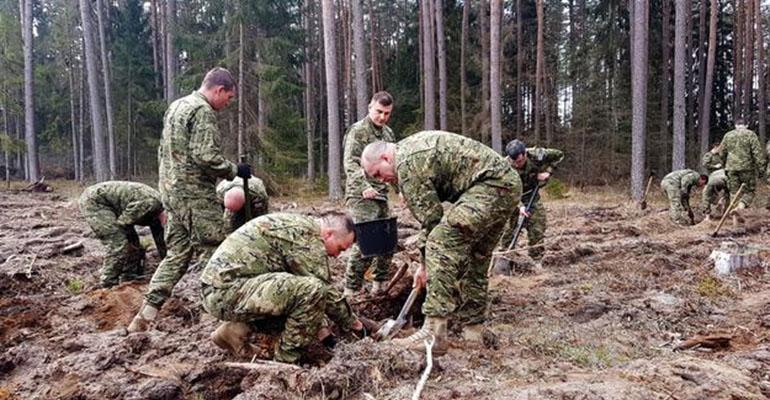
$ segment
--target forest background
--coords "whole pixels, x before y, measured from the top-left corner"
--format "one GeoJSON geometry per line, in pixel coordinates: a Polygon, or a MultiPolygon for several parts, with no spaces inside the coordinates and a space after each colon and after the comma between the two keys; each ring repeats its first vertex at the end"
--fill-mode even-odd
{"type": "Polygon", "coordinates": [[[568,153],[558,176],[575,185],[624,183],[638,199],[649,172],[661,177],[673,169],[697,168],[700,155],[733,126],[735,118],[742,115],[765,142],[767,114],[767,5],[759,0],[477,0],[321,0],[1,0],[0,17],[0,168],[8,179],[66,178],[86,182],[120,179],[153,181],[157,175],[157,147],[167,104],[197,88],[205,72],[216,65],[228,68],[238,80],[238,98],[220,115],[223,147],[231,161],[243,155],[264,174],[278,180],[300,177],[325,188],[332,199],[341,197],[341,144],[346,128],[364,115],[372,92],[387,89],[397,100],[390,125],[399,139],[424,129],[445,129],[480,140],[498,150],[511,138],[521,138],[530,146],[560,147],[568,153]]]}

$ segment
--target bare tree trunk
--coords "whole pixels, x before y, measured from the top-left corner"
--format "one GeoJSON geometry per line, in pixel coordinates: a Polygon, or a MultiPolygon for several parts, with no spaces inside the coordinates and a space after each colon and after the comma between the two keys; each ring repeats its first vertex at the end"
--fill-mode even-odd
{"type": "Polygon", "coordinates": [[[150,29],[153,54],[153,65],[155,84],[156,90],[161,88],[162,83],[160,82],[161,72],[158,37],[158,17],[157,4],[158,0],[151,0],[150,5],[151,14],[150,15],[150,29]]]}
{"type": "Polygon", "coordinates": [[[489,0],[480,0],[479,7],[481,51],[481,75],[482,79],[481,88],[481,106],[480,113],[482,117],[481,130],[479,133],[479,140],[485,143],[489,143],[491,133],[488,129],[488,124],[490,116],[490,84],[489,80],[490,66],[490,51],[489,47],[490,43],[489,14],[488,16],[489,6],[489,0]]]}
{"type": "Polygon", "coordinates": [[[662,57],[661,88],[660,129],[660,141],[657,164],[662,170],[666,170],[669,164],[668,157],[671,139],[670,120],[670,98],[672,65],[671,24],[671,0],[662,0],[662,13],[663,17],[662,26],[662,57]]]}
{"type": "Polygon", "coordinates": [[[761,10],[761,4],[760,0],[755,0],[754,7],[756,23],[756,47],[758,51],[757,69],[758,89],[757,95],[758,123],[758,130],[761,141],[764,143],[766,139],[766,117],[767,111],[766,98],[765,67],[766,57],[763,24],[763,16],[761,10]]]}
{"type": "Polygon", "coordinates": [[[338,95],[338,80],[337,51],[335,42],[334,5],[332,0],[322,0],[322,5],[326,78],[327,98],[328,133],[328,159],[329,195],[332,200],[340,199],[342,195],[341,186],[341,146],[338,108],[339,104],[338,95]]]}
{"type": "Polygon", "coordinates": [[[631,179],[631,186],[633,198],[637,201],[641,199],[644,190],[646,133],[647,89],[648,67],[648,35],[649,7],[647,0],[631,0],[633,4],[632,20],[633,25],[632,62],[632,152],[631,179]]]}
{"type": "Polygon", "coordinates": [[[709,21],[709,38],[707,62],[706,74],[704,90],[704,100],[701,108],[700,131],[701,154],[705,153],[708,149],[708,144],[710,137],[710,124],[711,102],[715,64],[717,41],[717,26],[719,9],[717,0],[710,0],[711,15],[709,21]]]}
{"type": "Polygon", "coordinates": [[[23,15],[24,22],[23,27],[24,79],[24,106],[26,154],[29,173],[27,177],[30,181],[36,181],[40,178],[35,127],[34,90],[34,78],[33,49],[32,4],[33,0],[24,0],[24,7],[20,10],[23,15]]]}
{"type": "Polygon", "coordinates": [[[674,84],[673,140],[672,164],[672,170],[676,170],[683,169],[685,165],[685,71],[686,66],[685,61],[685,37],[688,33],[686,31],[685,10],[688,0],[675,0],[675,41],[674,84]]]}
{"type": "Polygon", "coordinates": [[[365,50],[365,35],[362,5],[362,0],[351,0],[353,19],[353,36],[355,60],[355,81],[356,91],[357,119],[362,119],[367,115],[368,95],[365,50]]]}
{"type": "Polygon", "coordinates": [[[375,23],[375,18],[372,5],[372,1],[369,4],[369,12],[370,16],[369,20],[370,24],[370,63],[372,72],[371,73],[371,90],[373,93],[378,91],[382,88],[378,84],[379,66],[377,60],[377,50],[378,46],[376,38],[375,23]]]}
{"type": "Polygon", "coordinates": [[[733,43],[734,71],[734,81],[733,118],[740,117],[743,109],[741,101],[743,97],[742,93],[743,83],[743,49],[744,51],[742,36],[743,28],[743,13],[744,5],[743,0],[735,0],[734,23],[734,29],[733,33],[734,37],[733,43]]]}
{"type": "Polygon", "coordinates": [[[470,6],[470,1],[463,1],[463,8],[461,32],[460,78],[460,91],[461,113],[461,134],[467,135],[466,100],[467,90],[466,67],[465,63],[468,37],[468,22],[470,6]]]}
{"type": "Polygon", "coordinates": [[[745,5],[745,30],[744,43],[745,49],[744,72],[742,100],[743,108],[742,114],[747,121],[751,121],[753,76],[754,74],[754,33],[753,0],[746,0],[745,5]]]}
{"type": "Polygon", "coordinates": [[[343,29],[344,57],[343,55],[344,64],[343,68],[344,74],[344,84],[345,116],[345,122],[343,128],[352,125],[356,120],[357,114],[356,93],[353,87],[354,72],[353,57],[353,48],[352,14],[348,2],[342,1],[341,16],[343,20],[343,29]]]}
{"type": "Polygon", "coordinates": [[[79,122],[78,143],[80,157],[79,162],[79,167],[80,175],[77,179],[82,182],[85,180],[85,174],[84,170],[85,164],[84,142],[85,124],[85,80],[84,71],[85,65],[81,64],[79,78],[79,119],[78,117],[79,122]]]}
{"type": "MultiPolygon", "coordinates": [[[[698,34],[697,57],[698,66],[697,83],[698,99],[696,108],[693,113],[699,113],[703,103],[703,98],[705,82],[706,66],[706,48],[708,39],[706,30],[707,26],[706,16],[707,12],[707,0],[699,0],[699,11],[698,34]]],[[[695,135],[694,139],[699,140],[695,124],[690,129],[695,135]]],[[[700,118],[698,118],[698,123],[700,122],[700,118]]],[[[698,154],[703,154],[699,152],[698,154]]]]}
{"type": "MultiPolygon", "coordinates": [[[[4,134],[7,138],[7,140],[11,140],[10,128],[8,118],[9,108],[8,93],[7,80],[3,80],[3,108],[2,106],[4,134]]],[[[5,177],[6,185],[7,189],[10,189],[10,146],[6,145],[8,146],[4,146],[4,155],[5,177]]],[[[3,54],[4,58],[7,54],[3,54]]],[[[5,67],[5,63],[3,63],[3,67],[5,67]]]]}
{"type": "Polygon", "coordinates": [[[502,4],[502,0],[491,0],[490,5],[490,92],[491,130],[491,139],[492,147],[497,153],[502,153],[502,129],[501,80],[501,43],[500,34],[501,26],[502,4]]]}
{"type": "MultiPolygon", "coordinates": [[[[424,2],[421,0],[417,0],[418,6],[418,38],[417,43],[418,45],[419,71],[418,75],[420,84],[420,106],[423,111],[425,108],[425,92],[424,61],[424,56],[425,52],[424,43],[425,32],[424,21],[425,17],[424,15],[425,11],[423,8],[424,2]]],[[[372,50],[374,45],[372,41],[372,50]]],[[[373,81],[374,83],[374,77],[372,77],[373,81]]],[[[376,89],[372,88],[374,92],[376,89]]]]}
{"type": "Polygon", "coordinates": [[[522,135],[524,130],[524,96],[522,92],[523,88],[522,84],[524,76],[523,62],[524,50],[523,51],[522,7],[521,0],[516,0],[516,39],[517,43],[516,46],[517,51],[516,60],[516,102],[516,117],[517,135],[522,135]]]}
{"type": "Polygon", "coordinates": [[[159,10],[159,40],[161,55],[161,60],[162,80],[162,96],[168,101],[167,96],[168,80],[167,65],[168,67],[167,56],[168,55],[167,48],[167,37],[166,33],[168,29],[167,26],[167,8],[165,2],[168,0],[155,0],[158,2],[159,10]]]}
{"type": "MultiPolygon", "coordinates": [[[[315,114],[313,109],[314,97],[313,88],[315,83],[313,79],[313,69],[312,46],[311,42],[313,35],[311,0],[304,0],[303,11],[303,26],[305,33],[303,70],[305,83],[304,94],[304,105],[305,123],[307,147],[307,178],[310,182],[314,182],[316,177],[314,143],[314,122],[315,114]]],[[[365,70],[361,75],[357,69],[356,74],[357,86],[360,78],[366,84],[365,70]]],[[[356,55],[357,61],[356,65],[358,69],[358,58],[364,58],[363,49],[356,48],[356,55]]],[[[353,0],[354,3],[358,3],[358,7],[361,7],[360,0],[353,0]]],[[[363,48],[363,39],[360,44],[363,48]]],[[[361,24],[363,24],[363,18],[361,18],[361,24]]],[[[363,32],[363,25],[361,29],[363,32]]],[[[366,107],[364,111],[366,114],[366,107]]]]}
{"type": "Polygon", "coordinates": [[[435,129],[435,77],[434,60],[435,56],[433,47],[434,41],[434,37],[432,33],[431,24],[432,14],[430,5],[433,0],[422,0],[423,4],[423,47],[424,53],[423,55],[425,91],[425,102],[423,128],[425,130],[431,130],[435,129]]]}
{"type": "Polygon", "coordinates": [[[71,64],[68,68],[68,86],[69,92],[70,114],[70,122],[73,157],[74,180],[78,180],[79,174],[78,166],[79,167],[77,144],[77,138],[75,114],[75,103],[74,99],[75,95],[74,80],[71,64]]]}
{"type": "Polygon", "coordinates": [[[131,176],[133,172],[132,155],[134,151],[133,144],[133,127],[134,123],[133,118],[133,97],[132,88],[134,83],[133,81],[131,65],[129,63],[128,70],[128,78],[129,84],[127,88],[127,136],[127,143],[125,157],[126,155],[126,175],[131,176]]]}
{"type": "MultiPolygon", "coordinates": [[[[257,147],[257,160],[262,167],[265,153],[264,150],[264,144],[266,141],[266,135],[268,134],[269,114],[270,111],[267,100],[267,95],[265,81],[262,71],[263,71],[262,55],[259,48],[255,53],[256,58],[257,70],[260,71],[257,75],[257,107],[258,111],[257,118],[257,147]]],[[[258,37],[262,37],[262,32],[260,32],[258,37]]],[[[246,138],[248,142],[248,134],[246,138]]]]}
{"type": "Polygon", "coordinates": [[[166,0],[166,23],[165,27],[166,41],[166,73],[167,77],[166,82],[166,95],[168,103],[170,103],[176,99],[177,93],[175,86],[175,81],[177,65],[177,59],[174,41],[174,31],[176,28],[176,0],[166,0]]]}
{"type": "Polygon", "coordinates": [[[245,56],[244,45],[244,32],[243,23],[239,22],[239,62],[238,83],[237,134],[237,149],[239,160],[240,157],[245,155],[244,138],[244,105],[245,101],[244,92],[245,88],[244,83],[244,60],[245,56]]]}
{"type": "Polygon", "coordinates": [[[537,28],[536,57],[536,65],[535,78],[536,82],[534,108],[533,114],[534,120],[534,127],[535,143],[540,145],[540,115],[548,110],[543,110],[543,101],[544,91],[543,87],[544,57],[544,19],[543,0],[536,0],[537,28]]]}
{"type": "Polygon", "coordinates": [[[101,182],[109,179],[109,172],[107,164],[107,155],[105,152],[102,104],[99,94],[97,65],[96,52],[96,46],[94,42],[93,31],[88,0],[79,0],[85,50],[85,59],[86,63],[89,92],[89,99],[91,118],[91,122],[93,141],[93,149],[92,149],[94,176],[97,182],[101,182]]]}
{"type": "Polygon", "coordinates": [[[438,69],[439,93],[439,128],[445,131],[448,129],[447,120],[447,81],[446,58],[446,40],[444,32],[443,9],[443,0],[435,0],[435,18],[437,51],[438,69]]]}
{"type": "Polygon", "coordinates": [[[110,179],[114,179],[117,171],[116,148],[114,132],[112,100],[111,96],[110,65],[106,44],[106,39],[104,31],[104,23],[105,13],[103,0],[97,0],[97,24],[99,39],[99,47],[101,59],[104,90],[105,106],[107,127],[108,149],[109,169],[110,179]]]}

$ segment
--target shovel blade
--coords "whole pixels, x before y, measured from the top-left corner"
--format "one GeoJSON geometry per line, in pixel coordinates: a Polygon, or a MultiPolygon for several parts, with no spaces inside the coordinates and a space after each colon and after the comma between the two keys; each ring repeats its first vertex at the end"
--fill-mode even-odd
{"type": "Polygon", "coordinates": [[[382,340],[386,340],[391,338],[403,327],[404,323],[403,321],[399,321],[391,319],[389,319],[383,325],[377,332],[377,336],[382,340]]]}

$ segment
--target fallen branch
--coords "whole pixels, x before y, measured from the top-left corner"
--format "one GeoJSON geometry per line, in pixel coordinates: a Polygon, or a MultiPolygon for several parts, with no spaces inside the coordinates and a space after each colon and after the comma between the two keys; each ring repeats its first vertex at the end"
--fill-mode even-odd
{"type": "Polygon", "coordinates": [[[432,353],[432,348],[435,343],[435,337],[432,335],[430,341],[426,340],[424,342],[426,350],[426,367],[417,385],[414,394],[413,392],[412,400],[419,400],[421,394],[428,379],[431,372],[433,366],[432,353]]]}
{"type": "Polygon", "coordinates": [[[32,261],[28,264],[26,275],[27,275],[27,279],[31,279],[32,275],[32,269],[36,260],[38,256],[38,255],[36,252],[33,256],[32,261]]]}
{"type": "Polygon", "coordinates": [[[82,241],[81,241],[74,243],[61,248],[60,253],[62,254],[66,254],[75,250],[81,249],[84,247],[82,241]]]}
{"type": "Polygon", "coordinates": [[[237,362],[227,362],[223,363],[224,366],[234,368],[238,368],[251,370],[258,371],[264,371],[273,369],[277,368],[292,371],[303,371],[303,368],[292,364],[283,363],[274,361],[266,360],[255,360],[249,363],[237,362]]]}
{"type": "Polygon", "coordinates": [[[725,348],[730,346],[730,341],[734,337],[726,335],[710,335],[708,336],[701,336],[686,340],[675,347],[674,350],[687,350],[695,347],[714,348],[725,348]]]}
{"type": "Polygon", "coordinates": [[[386,288],[383,293],[387,294],[404,275],[407,269],[408,269],[409,264],[408,262],[404,262],[394,275],[392,279],[389,282],[386,288]]]}

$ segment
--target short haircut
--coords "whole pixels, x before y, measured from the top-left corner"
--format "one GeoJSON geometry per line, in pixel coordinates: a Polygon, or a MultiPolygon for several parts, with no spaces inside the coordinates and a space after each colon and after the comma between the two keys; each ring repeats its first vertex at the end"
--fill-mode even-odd
{"type": "Polygon", "coordinates": [[[375,162],[379,156],[387,150],[389,142],[381,141],[375,141],[366,146],[363,151],[361,155],[361,160],[365,160],[368,162],[375,162]]]}
{"type": "Polygon", "coordinates": [[[320,216],[326,225],[341,233],[347,234],[351,233],[355,236],[355,224],[351,216],[345,212],[339,211],[327,211],[320,216]]]}
{"type": "Polygon", "coordinates": [[[217,86],[223,86],[224,89],[229,92],[234,90],[236,84],[235,80],[232,75],[227,69],[219,67],[215,67],[206,73],[202,85],[203,89],[211,89],[217,86]]]}
{"type": "Polygon", "coordinates": [[[735,118],[735,125],[746,125],[745,120],[745,118],[741,116],[735,118]]]}
{"type": "Polygon", "coordinates": [[[380,91],[378,92],[377,92],[372,96],[371,103],[375,102],[383,106],[390,106],[392,105],[394,101],[392,96],[386,91],[380,91]]]}

